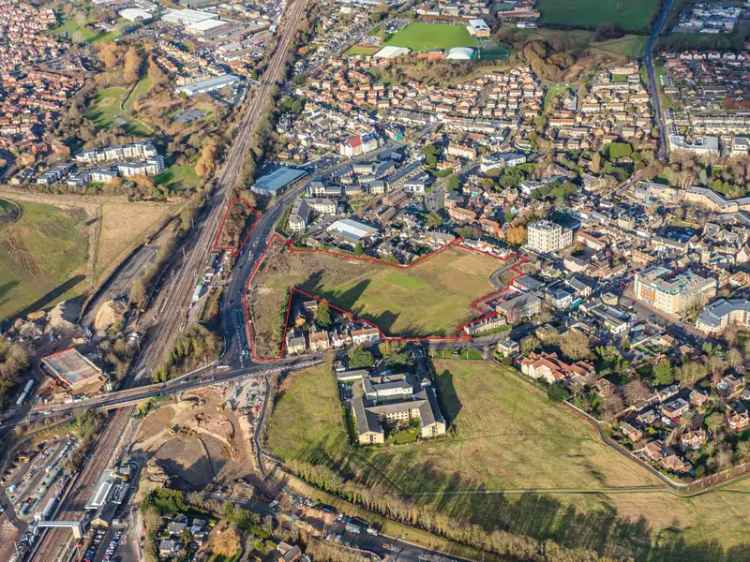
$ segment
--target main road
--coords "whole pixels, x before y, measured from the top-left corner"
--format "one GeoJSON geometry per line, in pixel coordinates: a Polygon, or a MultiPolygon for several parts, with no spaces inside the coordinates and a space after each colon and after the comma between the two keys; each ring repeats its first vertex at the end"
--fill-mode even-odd
{"type": "MultiPolygon", "coordinates": [[[[171,348],[184,325],[197,278],[207,265],[212,243],[216,235],[225,207],[235,188],[244,188],[242,172],[248,159],[254,136],[263,123],[262,118],[271,105],[274,91],[278,83],[285,78],[286,65],[305,6],[305,0],[293,0],[288,4],[279,26],[278,39],[261,80],[255,90],[249,95],[234,133],[234,139],[207,198],[205,210],[182,245],[182,251],[168,267],[169,271],[151,308],[158,312],[150,317],[154,324],[132,371],[137,377],[149,374],[159,367],[166,352],[171,348]]],[[[76,516],[91,493],[101,473],[126,443],[131,409],[119,409],[106,423],[90,457],[86,460],[72,488],[58,511],[58,518],[76,516]]],[[[71,537],[66,530],[51,530],[46,532],[33,556],[34,561],[49,562],[56,560],[71,537]]],[[[257,247],[266,242],[264,237],[261,242],[249,241],[257,247]]]]}
{"type": "Polygon", "coordinates": [[[667,139],[668,133],[659,94],[659,86],[656,75],[653,58],[655,45],[664,28],[671,10],[674,0],[663,0],[662,5],[652,27],[651,33],[646,43],[644,61],[647,71],[649,92],[652,102],[655,114],[656,124],[659,131],[659,139],[658,158],[662,161],[666,161],[668,154],[668,150],[667,139]]]}

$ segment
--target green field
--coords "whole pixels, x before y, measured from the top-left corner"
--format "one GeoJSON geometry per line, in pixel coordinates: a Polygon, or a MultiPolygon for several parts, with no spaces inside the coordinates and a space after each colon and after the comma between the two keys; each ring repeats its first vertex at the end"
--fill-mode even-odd
{"type": "Polygon", "coordinates": [[[128,23],[126,20],[120,20],[113,30],[107,32],[99,30],[95,30],[89,27],[90,22],[80,23],[76,21],[77,17],[69,17],[64,19],[60,25],[52,30],[54,34],[61,35],[66,34],[71,40],[77,43],[84,43],[95,44],[101,42],[109,42],[113,41],[122,35],[124,29],[128,23]]]}
{"type": "Polygon", "coordinates": [[[646,33],[652,20],[658,12],[659,0],[539,0],[538,5],[542,15],[541,24],[594,29],[603,25],[614,25],[626,31],[646,33]]]}
{"type": "Polygon", "coordinates": [[[196,188],[200,185],[201,179],[195,172],[194,166],[189,164],[173,164],[165,169],[162,173],[154,178],[155,185],[167,187],[171,191],[177,191],[196,188]]]}
{"type": "Polygon", "coordinates": [[[0,224],[0,320],[25,309],[35,303],[35,309],[81,292],[88,250],[88,239],[84,228],[85,216],[82,212],[66,211],[47,205],[18,202],[22,212],[18,221],[8,224],[0,224]]]}
{"type": "Polygon", "coordinates": [[[497,529],[541,539],[549,538],[569,548],[583,547],[604,554],[628,554],[638,561],[748,561],[746,527],[750,511],[746,499],[750,483],[746,480],[689,500],[670,494],[654,476],[603,444],[590,425],[549,399],[510,369],[481,361],[436,361],[441,402],[453,428],[448,437],[411,446],[367,448],[349,446],[337,391],[330,367],[316,368],[294,375],[275,406],[269,429],[268,444],[289,466],[312,482],[349,497],[361,492],[361,501],[375,505],[409,505],[420,514],[418,521],[443,520],[449,525],[460,525],[470,521],[480,522],[486,536],[497,529]]]}
{"type": "MultiPolygon", "coordinates": [[[[136,99],[132,94],[128,99],[128,88],[120,87],[108,87],[97,92],[86,115],[99,128],[106,129],[121,125],[127,130],[128,134],[139,136],[145,136],[153,133],[152,128],[132,115],[131,111],[132,105],[131,99],[136,99]]],[[[143,90],[150,86],[150,80],[144,79],[135,86],[134,93],[139,89],[143,90]]]]}
{"type": "Polygon", "coordinates": [[[627,35],[621,38],[608,41],[599,42],[592,45],[592,50],[599,51],[618,56],[625,56],[629,58],[638,58],[642,56],[644,51],[647,40],[645,36],[635,35],[627,35]]]}
{"type": "Polygon", "coordinates": [[[269,259],[268,266],[255,278],[255,324],[264,345],[270,340],[277,343],[281,329],[278,312],[285,302],[288,288],[299,286],[376,323],[385,332],[392,335],[437,335],[454,333],[457,326],[471,318],[470,304],[475,299],[494,290],[488,277],[503,264],[494,258],[453,249],[449,249],[408,269],[401,269],[383,264],[375,264],[310,252],[300,253],[284,253],[269,259]]]}
{"type": "Polygon", "coordinates": [[[455,47],[476,47],[478,43],[468,32],[464,26],[447,24],[433,24],[416,22],[410,24],[396,33],[384,43],[390,45],[408,48],[416,52],[440,49],[449,49],[455,47]]]}
{"type": "Polygon", "coordinates": [[[345,52],[345,56],[371,56],[376,53],[380,49],[377,47],[372,47],[356,45],[353,46],[345,52]]]}

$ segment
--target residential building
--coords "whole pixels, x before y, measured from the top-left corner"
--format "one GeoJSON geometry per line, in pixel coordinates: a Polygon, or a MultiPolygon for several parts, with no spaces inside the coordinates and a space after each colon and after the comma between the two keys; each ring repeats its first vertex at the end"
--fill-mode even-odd
{"type": "Polygon", "coordinates": [[[743,299],[725,299],[721,298],[707,305],[702,311],[698,317],[696,323],[697,329],[707,335],[716,335],[721,333],[730,326],[734,325],[744,328],[750,327],[750,301],[743,299]]]}
{"type": "Polygon", "coordinates": [[[549,220],[541,220],[529,224],[527,231],[527,247],[531,250],[541,253],[547,253],[556,252],[563,249],[572,244],[573,236],[573,231],[549,220]]]}
{"type": "Polygon", "coordinates": [[[715,279],[701,276],[689,270],[681,273],[675,273],[671,270],[660,266],[653,266],[636,274],[634,291],[636,298],[668,314],[680,314],[693,307],[702,306],[716,294],[717,284],[715,279]]]}
{"type": "Polygon", "coordinates": [[[291,209],[288,221],[288,227],[291,232],[296,233],[302,233],[306,229],[311,217],[311,209],[308,204],[307,200],[299,198],[295,202],[291,209]]]}

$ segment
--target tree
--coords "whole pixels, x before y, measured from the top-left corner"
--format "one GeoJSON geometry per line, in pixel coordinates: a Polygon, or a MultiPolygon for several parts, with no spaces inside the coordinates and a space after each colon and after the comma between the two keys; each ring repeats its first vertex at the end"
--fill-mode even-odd
{"type": "Polygon", "coordinates": [[[739,350],[735,348],[731,348],[727,354],[727,362],[729,366],[733,369],[735,369],[743,364],[744,360],[742,355],[739,350]]]}
{"type": "Polygon", "coordinates": [[[436,212],[432,211],[428,215],[426,220],[428,228],[434,228],[438,227],[442,225],[444,221],[440,214],[436,212]]]}
{"type": "Polygon", "coordinates": [[[576,360],[587,358],[592,356],[591,347],[591,343],[588,337],[582,331],[575,329],[571,329],[561,335],[560,342],[560,349],[564,355],[571,359],[576,360]]]}
{"type": "Polygon", "coordinates": [[[654,379],[654,383],[658,385],[668,385],[673,383],[674,379],[672,366],[668,358],[664,357],[653,368],[652,372],[654,379]]]}
{"type": "Polygon", "coordinates": [[[447,180],[447,189],[450,191],[458,191],[461,186],[461,180],[457,175],[453,174],[453,175],[449,176],[447,180]]]}
{"type": "Polygon", "coordinates": [[[708,371],[705,365],[697,361],[687,361],[677,370],[676,375],[680,381],[684,383],[693,384],[704,377],[705,377],[708,371]]]}
{"type": "Polygon", "coordinates": [[[535,350],[539,347],[540,343],[538,339],[535,336],[531,335],[523,338],[519,343],[519,347],[521,352],[525,354],[535,350]]]}
{"type": "Polygon", "coordinates": [[[362,243],[363,242],[357,242],[357,243],[354,249],[354,254],[358,256],[360,256],[364,254],[364,247],[362,243]]]}
{"type": "Polygon", "coordinates": [[[97,56],[104,66],[106,70],[112,70],[117,67],[119,60],[119,48],[113,43],[103,43],[98,47],[97,56]]]}
{"type": "Polygon", "coordinates": [[[123,78],[128,83],[134,83],[140,79],[142,63],[142,57],[139,51],[135,46],[131,45],[125,54],[123,66],[123,78]]]}
{"type": "Polygon", "coordinates": [[[570,395],[566,388],[562,384],[558,383],[554,383],[548,387],[547,391],[547,395],[549,399],[555,402],[561,402],[568,399],[570,395]]]}
{"type": "Polygon", "coordinates": [[[327,300],[322,300],[319,304],[316,312],[315,319],[316,323],[321,326],[325,328],[329,327],[331,323],[330,307],[327,300]]]}
{"type": "Polygon", "coordinates": [[[505,238],[508,243],[515,246],[520,246],[526,242],[527,234],[525,226],[517,226],[515,227],[508,228],[505,234],[505,238]]]}
{"type": "Polygon", "coordinates": [[[157,86],[167,81],[168,77],[161,68],[152,56],[149,56],[148,61],[147,72],[148,76],[151,80],[153,85],[157,86]]]}
{"type": "Polygon", "coordinates": [[[711,355],[707,361],[707,365],[714,379],[717,381],[726,369],[727,365],[725,360],[721,356],[717,355],[711,355]]]}
{"type": "Polygon", "coordinates": [[[142,306],[145,302],[146,294],[144,282],[142,278],[136,278],[130,288],[129,295],[129,299],[131,304],[138,307],[142,306]]]}
{"type": "Polygon", "coordinates": [[[592,157],[590,167],[591,172],[595,174],[599,173],[601,169],[601,155],[599,152],[595,152],[592,157]]]}
{"type": "Polygon", "coordinates": [[[651,394],[645,383],[639,379],[635,379],[624,385],[623,389],[625,398],[629,405],[634,405],[646,399],[651,394]]]}
{"type": "Polygon", "coordinates": [[[352,351],[349,356],[349,368],[353,369],[364,368],[371,368],[374,364],[374,358],[371,352],[359,346],[352,351]]]}
{"type": "Polygon", "coordinates": [[[215,140],[210,139],[202,146],[201,153],[195,165],[195,173],[202,178],[210,176],[214,171],[216,167],[216,157],[218,150],[215,140]]]}

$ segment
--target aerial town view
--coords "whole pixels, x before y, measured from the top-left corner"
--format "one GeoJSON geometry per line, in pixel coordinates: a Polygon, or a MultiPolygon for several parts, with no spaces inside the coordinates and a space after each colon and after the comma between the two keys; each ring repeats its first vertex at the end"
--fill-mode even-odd
{"type": "Polygon", "coordinates": [[[0,475],[0,562],[298,562],[750,562],[750,0],[0,0],[0,475]]]}

